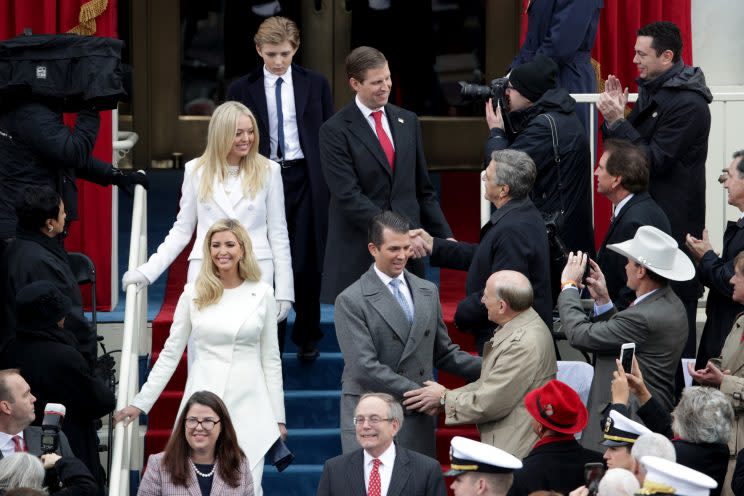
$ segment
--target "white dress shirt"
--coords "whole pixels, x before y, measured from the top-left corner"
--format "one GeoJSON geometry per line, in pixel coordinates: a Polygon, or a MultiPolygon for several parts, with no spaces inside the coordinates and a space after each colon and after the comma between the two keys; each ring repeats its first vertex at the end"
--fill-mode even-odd
{"type": "MultiPolygon", "coordinates": [[[[411,315],[414,315],[414,308],[410,288],[408,287],[403,272],[396,279],[400,280],[399,288],[411,311],[411,315]]],[[[393,291],[393,288],[390,284],[393,278],[392,278],[378,269],[376,265],[374,265],[374,269],[380,279],[393,296],[395,300],[395,295],[393,291]]]]}
{"type": "MultiPolygon", "coordinates": [[[[612,309],[614,305],[611,299],[608,303],[601,305],[594,304],[594,315],[598,316],[612,309]]],[[[631,304],[630,306],[633,306],[639,303],[659,290],[658,288],[637,297],[631,304]]]]}
{"type": "MultiPolygon", "coordinates": [[[[381,454],[378,458],[381,462],[379,468],[381,487],[381,496],[386,496],[389,488],[396,454],[395,444],[393,441],[386,451],[381,454]]],[[[365,449],[364,452],[364,468],[365,490],[368,490],[369,486],[369,481],[374,459],[365,449]]]]}
{"type": "Polygon", "coordinates": [[[23,440],[23,444],[25,447],[25,440],[24,435],[22,431],[17,434],[8,434],[0,431],[0,450],[2,451],[3,457],[9,456],[15,453],[15,445],[12,439],[15,435],[20,436],[23,440]]]}
{"type": "Polygon", "coordinates": [[[272,73],[264,66],[263,70],[264,76],[264,83],[269,123],[270,155],[272,160],[277,161],[278,129],[278,122],[275,89],[277,81],[279,77],[283,79],[281,91],[284,137],[285,149],[283,159],[288,160],[303,159],[304,155],[300,145],[292,78],[290,65],[283,76],[278,76],[272,73]]]}
{"type": "Polygon", "coordinates": [[[630,200],[630,199],[635,195],[631,193],[624,198],[615,206],[614,207],[613,214],[612,214],[615,219],[619,213],[621,210],[630,200]]]}
{"type": "MultiPolygon", "coordinates": [[[[355,99],[356,104],[364,116],[371,128],[376,137],[377,136],[376,127],[374,118],[371,114],[376,111],[369,108],[362,103],[357,95],[355,99]]],[[[388,120],[386,115],[384,106],[377,110],[382,111],[382,117],[381,121],[383,128],[387,135],[394,149],[395,149],[395,145],[388,120]]]]}

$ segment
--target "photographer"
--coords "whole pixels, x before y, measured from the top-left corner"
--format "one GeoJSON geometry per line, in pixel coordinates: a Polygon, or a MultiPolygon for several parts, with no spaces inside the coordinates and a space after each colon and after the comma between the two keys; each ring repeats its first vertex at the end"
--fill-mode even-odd
{"type": "Polygon", "coordinates": [[[537,55],[532,60],[517,67],[509,74],[505,92],[506,110],[499,105],[495,109],[491,99],[486,104],[486,118],[490,131],[485,147],[486,164],[493,151],[508,148],[525,152],[533,159],[537,168],[537,176],[530,196],[535,205],[544,216],[563,212],[557,219],[560,236],[569,251],[579,250],[593,254],[594,248],[591,196],[591,178],[590,153],[585,130],[575,112],[576,103],[565,89],[557,88],[558,67],[551,59],[542,55],[537,55]],[[505,120],[511,123],[510,130],[505,124],[505,120]]]}
{"type": "Polygon", "coordinates": [[[21,487],[41,490],[45,489],[45,480],[49,484],[47,488],[50,494],[58,496],[92,496],[96,494],[98,487],[86,467],[77,459],[73,457],[62,457],[54,453],[42,455],[40,459],[30,454],[21,452],[0,460],[0,495],[4,495],[7,491],[21,487]]]}
{"type": "Polygon", "coordinates": [[[87,467],[102,487],[104,482],[103,470],[100,466],[96,428],[97,420],[115,408],[115,397],[108,385],[105,377],[110,371],[106,357],[99,358],[99,366],[94,373],[82,355],[75,347],[76,341],[72,332],[63,328],[65,315],[69,312],[70,299],[49,281],[36,281],[22,288],[16,296],[16,311],[18,324],[16,337],[10,341],[0,358],[0,366],[19,368],[36,396],[35,413],[30,422],[41,426],[46,403],[60,403],[65,405],[66,412],[62,428],[75,454],[87,467]]]}

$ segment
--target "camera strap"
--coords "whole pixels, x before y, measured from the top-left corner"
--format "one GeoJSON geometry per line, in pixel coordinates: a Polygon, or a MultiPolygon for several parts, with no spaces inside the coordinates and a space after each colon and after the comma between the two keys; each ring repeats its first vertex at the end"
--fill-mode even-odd
{"type": "Polygon", "coordinates": [[[565,207],[563,195],[563,188],[560,163],[561,159],[559,151],[559,145],[557,127],[553,117],[549,113],[544,113],[539,115],[545,117],[548,121],[551,132],[552,144],[555,164],[558,177],[558,181],[557,183],[559,195],[560,207],[560,212],[562,215],[565,211],[565,207]]]}

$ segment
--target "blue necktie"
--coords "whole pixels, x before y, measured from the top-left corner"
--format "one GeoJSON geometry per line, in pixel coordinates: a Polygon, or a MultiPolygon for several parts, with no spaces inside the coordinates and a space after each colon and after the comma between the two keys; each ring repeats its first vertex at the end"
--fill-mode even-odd
{"type": "Polygon", "coordinates": [[[401,281],[398,279],[392,279],[389,283],[393,290],[393,294],[401,307],[409,323],[412,324],[413,320],[413,316],[412,311],[408,303],[401,292],[400,287],[401,281]]]}
{"type": "Polygon", "coordinates": [[[280,76],[277,80],[275,87],[275,94],[277,113],[277,157],[280,159],[284,158],[284,151],[285,147],[284,140],[283,117],[282,106],[281,87],[283,80],[280,76]]]}

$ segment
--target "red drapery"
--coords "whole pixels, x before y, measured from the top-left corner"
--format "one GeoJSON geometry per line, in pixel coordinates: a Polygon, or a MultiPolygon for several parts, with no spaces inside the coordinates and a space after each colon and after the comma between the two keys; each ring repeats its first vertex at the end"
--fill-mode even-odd
{"type": "MultiPolygon", "coordinates": [[[[30,28],[34,34],[64,33],[76,28],[76,32],[101,36],[117,37],[117,0],[0,0],[0,39],[11,38],[23,33],[24,28],[30,28]]],[[[111,284],[112,216],[111,187],[102,187],[86,181],[78,181],[78,206],[80,219],[72,224],[70,234],[65,243],[68,251],[81,251],[93,259],[97,270],[97,306],[99,310],[109,310],[111,306],[111,284]]],[[[111,111],[101,112],[101,123],[98,138],[94,150],[94,157],[110,163],[112,155],[112,136],[111,111]]],[[[65,122],[69,125],[74,122],[74,116],[66,116],[65,122]]]]}
{"type": "MultiPolygon", "coordinates": [[[[683,61],[688,64],[692,64],[691,13],[690,0],[605,0],[596,41],[592,54],[593,58],[599,62],[602,78],[606,79],[609,74],[615,74],[624,85],[628,86],[631,92],[637,92],[635,80],[638,75],[633,60],[636,31],[646,24],[657,21],[672,21],[681,29],[683,43],[683,61]]],[[[608,200],[595,191],[595,236],[597,247],[601,243],[608,227],[611,214],[611,206],[608,200]]],[[[521,43],[526,35],[527,17],[524,13],[529,0],[524,0],[521,30],[521,43]]],[[[536,3],[542,0],[531,0],[536,3]]]]}

